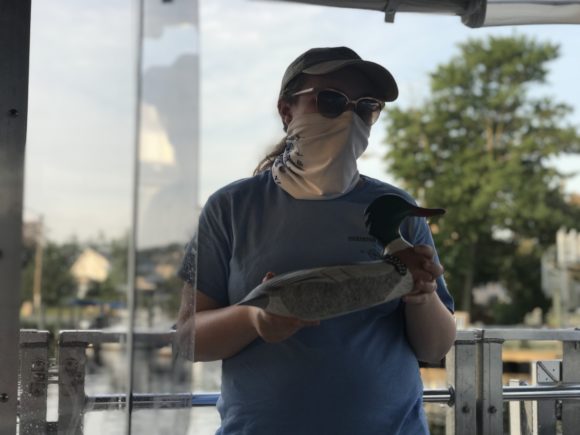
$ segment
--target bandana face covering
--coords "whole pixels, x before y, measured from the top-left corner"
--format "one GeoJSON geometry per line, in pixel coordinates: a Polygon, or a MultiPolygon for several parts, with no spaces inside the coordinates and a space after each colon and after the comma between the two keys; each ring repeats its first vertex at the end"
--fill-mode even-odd
{"type": "Polygon", "coordinates": [[[295,199],[332,199],[350,192],[356,185],[360,178],[356,161],[367,148],[370,126],[366,125],[359,116],[350,111],[346,111],[336,118],[327,118],[317,113],[305,114],[295,118],[289,123],[285,151],[274,160],[272,175],[275,182],[295,199]]]}

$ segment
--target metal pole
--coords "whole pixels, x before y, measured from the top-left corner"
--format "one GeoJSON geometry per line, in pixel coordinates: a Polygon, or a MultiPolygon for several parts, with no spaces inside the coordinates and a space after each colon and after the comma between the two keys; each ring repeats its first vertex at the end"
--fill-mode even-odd
{"type": "Polygon", "coordinates": [[[448,410],[446,421],[446,434],[477,434],[477,418],[478,366],[478,344],[480,337],[480,331],[458,331],[454,346],[446,357],[446,363],[448,382],[454,389],[454,406],[448,410]]]}
{"type": "MultiPolygon", "coordinates": [[[[537,412],[535,421],[533,423],[533,427],[534,435],[556,435],[557,405],[556,400],[543,400],[536,403],[537,412]]],[[[561,361],[557,360],[551,361],[538,361],[532,365],[532,377],[538,385],[549,386],[556,386],[561,383],[561,361]]]]}
{"type": "Polygon", "coordinates": [[[481,421],[481,430],[482,435],[495,435],[503,433],[503,412],[502,389],[502,374],[503,370],[502,361],[502,348],[503,340],[494,338],[487,338],[487,331],[484,331],[481,343],[480,364],[481,371],[480,374],[480,396],[479,409],[481,421]]]}
{"type": "Polygon", "coordinates": [[[510,387],[503,387],[503,401],[528,400],[573,399],[580,400],[580,385],[575,384],[573,385],[563,385],[552,387],[532,386],[510,387]]]}
{"type": "MultiPolygon", "coordinates": [[[[567,383],[580,383],[580,341],[568,342],[564,343],[562,366],[562,380],[567,383]]],[[[562,403],[562,430],[563,434],[570,434],[577,433],[580,426],[580,401],[568,401],[564,400],[562,403]]]]}
{"type": "MultiPolygon", "coordinates": [[[[509,435],[531,435],[526,432],[527,427],[525,426],[526,422],[525,404],[520,401],[513,401],[509,403],[509,435]]],[[[516,379],[512,379],[508,382],[510,386],[519,386],[521,381],[516,379]]]]}
{"type": "Polygon", "coordinates": [[[127,300],[128,310],[127,353],[127,385],[126,389],[128,400],[126,416],[126,434],[131,435],[132,419],[132,397],[134,382],[134,337],[136,298],[136,267],[138,224],[139,196],[140,164],[141,124],[142,80],[143,54],[144,22],[144,0],[134,0],[136,18],[135,23],[135,52],[134,72],[135,76],[134,127],[134,142],[133,179],[131,232],[129,240],[128,259],[128,274],[127,300]]]}
{"type": "Polygon", "coordinates": [[[0,309],[0,433],[13,435],[16,431],[19,330],[20,289],[24,163],[27,117],[30,24],[30,0],[0,0],[0,93],[0,295],[2,302],[0,309]]]}
{"type": "MultiPolygon", "coordinates": [[[[146,409],[169,409],[210,406],[216,406],[219,397],[219,393],[192,394],[188,393],[160,394],[132,393],[133,406],[133,410],[146,409]]],[[[126,394],[104,394],[102,395],[86,397],[86,411],[98,411],[126,409],[126,394]]],[[[423,402],[428,403],[443,403],[448,404],[453,400],[453,395],[451,391],[447,389],[434,389],[432,390],[425,390],[423,394],[423,402]]]]}

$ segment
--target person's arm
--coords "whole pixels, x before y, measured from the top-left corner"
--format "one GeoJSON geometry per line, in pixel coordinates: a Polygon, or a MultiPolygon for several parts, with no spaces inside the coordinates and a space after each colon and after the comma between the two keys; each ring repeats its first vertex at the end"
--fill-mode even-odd
{"type": "Polygon", "coordinates": [[[198,361],[209,361],[227,358],[235,354],[259,336],[256,332],[251,322],[251,312],[250,307],[235,306],[221,307],[218,302],[199,291],[195,291],[190,284],[185,284],[182,290],[182,301],[177,324],[178,338],[181,349],[186,345],[188,359],[198,361]]]}
{"type": "Polygon", "coordinates": [[[405,305],[405,316],[407,337],[418,359],[425,362],[435,363],[440,361],[453,345],[456,335],[456,328],[455,321],[451,313],[443,303],[436,292],[437,287],[436,280],[443,272],[443,268],[433,260],[434,252],[430,246],[423,245],[396,253],[409,268],[414,277],[415,283],[413,291],[403,298],[405,305]]]}
{"type": "Polygon", "coordinates": [[[456,326],[454,318],[450,312],[440,299],[436,292],[431,292],[426,295],[422,302],[416,303],[407,302],[405,307],[406,329],[409,341],[418,359],[425,362],[434,363],[440,362],[451,348],[455,340],[456,334],[456,326]]]}
{"type": "Polygon", "coordinates": [[[283,341],[305,326],[313,326],[319,322],[309,322],[294,318],[272,315],[259,308],[250,306],[234,306],[221,307],[218,302],[199,291],[194,292],[192,285],[185,284],[182,291],[182,301],[177,325],[178,341],[182,349],[185,345],[187,358],[197,361],[210,361],[228,358],[235,355],[257,338],[261,337],[266,342],[273,343],[283,341]],[[192,348],[194,360],[191,358],[192,348]]]}

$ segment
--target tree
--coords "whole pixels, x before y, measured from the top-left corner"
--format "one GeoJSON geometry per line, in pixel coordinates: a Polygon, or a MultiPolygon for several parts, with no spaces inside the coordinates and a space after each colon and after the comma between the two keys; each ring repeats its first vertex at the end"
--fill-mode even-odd
{"type": "Polygon", "coordinates": [[[550,98],[531,95],[531,87],[545,83],[548,72],[547,64],[558,57],[559,47],[550,43],[541,43],[523,36],[471,40],[459,45],[459,53],[448,62],[437,67],[431,75],[431,94],[421,105],[407,109],[395,107],[389,111],[387,118],[387,152],[385,157],[392,172],[410,192],[424,205],[448,208],[448,214],[437,220],[432,227],[437,245],[447,271],[447,281],[460,309],[471,311],[471,293],[474,285],[499,280],[510,292],[519,320],[527,310],[548,303],[542,296],[539,279],[530,271],[539,269],[539,260],[542,250],[554,241],[558,227],[574,225],[580,216],[579,209],[567,203],[562,189],[566,176],[549,164],[552,158],[562,153],[580,153],[580,134],[566,120],[572,108],[550,98]]]}
{"type": "MultiPolygon", "coordinates": [[[[41,283],[42,303],[44,307],[59,307],[67,300],[75,296],[76,290],[76,285],[70,271],[72,265],[80,253],[80,247],[75,240],[61,244],[47,240],[42,248],[42,266],[41,283]]],[[[21,295],[22,300],[31,300],[35,270],[37,266],[36,262],[35,253],[37,248],[35,244],[25,244],[23,251],[23,269],[21,295]]]]}

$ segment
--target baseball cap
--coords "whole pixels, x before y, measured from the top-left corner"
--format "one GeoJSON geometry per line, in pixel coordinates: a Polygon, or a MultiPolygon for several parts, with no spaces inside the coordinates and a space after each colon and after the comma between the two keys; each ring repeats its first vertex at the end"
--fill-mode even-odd
{"type": "Polygon", "coordinates": [[[348,47],[324,47],[320,48],[313,48],[302,54],[291,63],[287,68],[283,77],[281,87],[281,93],[284,91],[290,81],[302,73],[313,75],[321,75],[337,71],[346,67],[354,67],[360,70],[367,75],[376,88],[376,97],[386,101],[394,101],[398,96],[398,87],[391,73],[384,67],[374,62],[363,60],[358,54],[348,47]]]}

